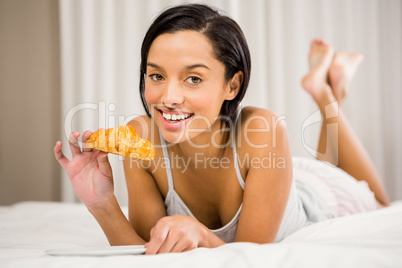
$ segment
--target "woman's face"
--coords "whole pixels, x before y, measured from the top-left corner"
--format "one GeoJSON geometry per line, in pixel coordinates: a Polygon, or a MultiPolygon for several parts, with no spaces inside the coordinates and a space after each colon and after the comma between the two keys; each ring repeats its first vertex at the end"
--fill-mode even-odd
{"type": "Polygon", "coordinates": [[[165,140],[174,143],[178,143],[191,140],[202,133],[206,133],[215,128],[221,122],[217,119],[224,100],[234,98],[233,93],[230,89],[230,83],[225,81],[225,66],[215,58],[212,45],[205,36],[195,31],[189,30],[163,34],[157,37],[151,45],[148,56],[145,83],[145,96],[149,109],[165,140]]]}

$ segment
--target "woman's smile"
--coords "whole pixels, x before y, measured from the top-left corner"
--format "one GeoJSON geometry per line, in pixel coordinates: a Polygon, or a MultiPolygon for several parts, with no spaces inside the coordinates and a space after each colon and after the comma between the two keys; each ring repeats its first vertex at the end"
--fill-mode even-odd
{"type": "Polygon", "coordinates": [[[192,113],[187,113],[179,111],[171,111],[158,109],[161,119],[161,121],[163,125],[166,129],[171,129],[173,130],[182,128],[185,125],[190,121],[194,114],[192,113]]]}

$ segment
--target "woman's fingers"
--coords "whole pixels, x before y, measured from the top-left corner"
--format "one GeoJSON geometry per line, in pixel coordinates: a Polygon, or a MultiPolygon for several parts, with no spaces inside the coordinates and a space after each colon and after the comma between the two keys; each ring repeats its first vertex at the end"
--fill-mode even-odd
{"type": "Polygon", "coordinates": [[[157,253],[165,253],[172,252],[173,247],[175,247],[180,241],[180,239],[177,239],[177,237],[173,235],[170,235],[170,231],[167,236],[157,251],[157,253]]]}
{"type": "Polygon", "coordinates": [[[146,254],[156,254],[174,252],[182,252],[186,251],[191,250],[197,247],[197,246],[194,242],[179,234],[170,229],[164,239],[164,235],[160,236],[156,235],[153,238],[151,235],[151,239],[147,246],[147,250],[146,254]]]}
{"type": "Polygon", "coordinates": [[[81,151],[80,147],[78,143],[78,138],[80,134],[77,132],[72,132],[69,137],[68,139],[69,143],[70,149],[72,153],[73,158],[81,153],[81,151]]]}
{"type": "Polygon", "coordinates": [[[151,231],[151,237],[149,242],[147,246],[147,250],[146,253],[147,255],[152,254],[160,253],[159,250],[164,243],[168,234],[169,230],[168,228],[164,228],[162,229],[155,226],[151,231]]]}
{"type": "Polygon", "coordinates": [[[66,169],[67,165],[69,162],[69,161],[64,155],[62,151],[62,143],[59,141],[57,141],[55,146],[54,148],[54,152],[56,160],[57,160],[64,169],[66,169]]]}
{"type": "Polygon", "coordinates": [[[90,152],[94,150],[92,148],[88,148],[86,143],[90,137],[90,135],[93,133],[89,131],[85,131],[82,136],[82,151],[85,152],[90,152]]]}
{"type": "Polygon", "coordinates": [[[151,229],[150,236],[150,241],[146,245],[147,250],[145,254],[154,254],[172,252],[182,252],[186,251],[191,250],[198,247],[199,239],[199,233],[197,236],[197,228],[199,228],[199,222],[192,218],[188,216],[178,215],[173,216],[167,216],[160,219],[155,226],[155,227],[151,229]]]}
{"type": "Polygon", "coordinates": [[[170,252],[182,252],[191,250],[197,248],[197,245],[192,241],[187,240],[185,239],[181,239],[171,248],[170,252]]]}

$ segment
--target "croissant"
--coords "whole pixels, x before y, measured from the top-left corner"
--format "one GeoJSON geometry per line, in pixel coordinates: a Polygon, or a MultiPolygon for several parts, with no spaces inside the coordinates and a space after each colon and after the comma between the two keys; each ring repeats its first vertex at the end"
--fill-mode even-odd
{"type": "Polygon", "coordinates": [[[155,149],[150,141],[143,139],[137,134],[135,129],[128,125],[123,126],[119,126],[118,128],[110,128],[106,130],[101,129],[91,134],[90,138],[87,140],[86,144],[88,148],[92,148],[96,150],[103,151],[114,154],[119,155],[146,160],[153,160],[155,156],[155,149]]]}

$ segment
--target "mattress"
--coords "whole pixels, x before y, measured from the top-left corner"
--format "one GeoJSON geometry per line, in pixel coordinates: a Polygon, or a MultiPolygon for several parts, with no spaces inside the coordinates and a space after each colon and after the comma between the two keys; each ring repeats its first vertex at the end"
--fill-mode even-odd
{"type": "MultiPolygon", "coordinates": [[[[0,206],[0,267],[136,267],[244,267],[402,267],[402,201],[397,201],[389,207],[365,213],[342,217],[324,221],[307,226],[291,235],[279,243],[272,244],[236,243],[227,244],[214,249],[198,248],[188,252],[153,255],[89,256],[49,256],[45,251],[53,249],[76,248],[108,247],[107,240],[98,224],[82,204],[49,202],[23,202],[8,206],[0,206]]],[[[127,207],[122,209],[127,214],[127,207]]]]}

